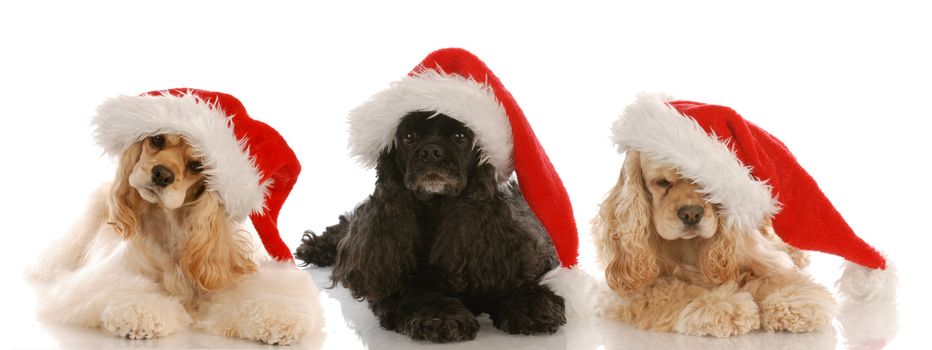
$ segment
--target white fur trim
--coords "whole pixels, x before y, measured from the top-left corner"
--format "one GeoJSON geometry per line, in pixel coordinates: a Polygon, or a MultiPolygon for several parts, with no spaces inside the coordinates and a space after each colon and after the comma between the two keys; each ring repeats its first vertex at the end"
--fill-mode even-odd
{"type": "Polygon", "coordinates": [[[753,178],[749,168],[742,164],[725,140],[720,140],[717,136],[707,134],[695,120],[681,114],[666,102],[670,99],[660,95],[641,94],[612,125],[613,139],[620,153],[630,149],[636,150],[657,161],[670,164],[677,168],[683,176],[692,179],[701,186],[701,190],[708,201],[722,205],[728,223],[744,229],[755,229],[761,226],[765,218],[771,217],[779,211],[779,202],[771,196],[771,188],[766,182],[753,178]]]}
{"type": "Polygon", "coordinates": [[[541,279],[540,284],[546,286],[556,294],[564,298],[565,304],[565,312],[568,318],[575,319],[586,318],[595,315],[595,307],[598,300],[599,292],[599,287],[594,277],[583,271],[578,267],[569,268],[559,267],[546,273],[541,279]]]}
{"type": "Polygon", "coordinates": [[[93,121],[95,139],[110,156],[118,156],[133,143],[153,135],[167,133],[181,134],[203,156],[208,188],[215,191],[221,196],[227,213],[236,221],[241,221],[252,212],[264,213],[264,205],[269,183],[260,184],[261,174],[254,162],[249,156],[247,139],[236,140],[230,116],[226,115],[219,106],[211,104],[192,94],[174,96],[166,92],[158,96],[122,96],[106,100],[98,109],[93,121]]]}
{"type": "Polygon", "coordinates": [[[476,134],[476,140],[482,154],[481,162],[488,162],[497,169],[499,182],[507,182],[513,170],[513,151],[512,132],[506,113],[489,86],[479,83],[472,78],[425,69],[422,73],[406,77],[373,96],[366,102],[349,113],[349,152],[367,167],[374,167],[382,151],[392,148],[394,136],[401,119],[410,112],[421,111],[433,111],[447,115],[463,123],[476,134]]]}
{"type": "Polygon", "coordinates": [[[881,302],[894,301],[896,298],[898,283],[898,278],[894,267],[888,259],[886,269],[871,269],[845,260],[842,277],[837,281],[836,285],[841,292],[847,299],[860,302],[881,302]]]}

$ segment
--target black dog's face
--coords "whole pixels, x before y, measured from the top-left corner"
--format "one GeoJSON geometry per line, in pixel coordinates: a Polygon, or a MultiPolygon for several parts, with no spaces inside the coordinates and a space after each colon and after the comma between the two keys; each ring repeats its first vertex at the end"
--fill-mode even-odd
{"type": "Polygon", "coordinates": [[[474,133],[462,123],[445,115],[432,112],[413,112],[405,116],[398,126],[394,140],[396,149],[395,160],[398,169],[403,172],[405,187],[416,194],[419,199],[426,200],[436,195],[456,196],[466,188],[469,173],[475,169],[478,159],[478,153],[474,146],[474,133]]]}

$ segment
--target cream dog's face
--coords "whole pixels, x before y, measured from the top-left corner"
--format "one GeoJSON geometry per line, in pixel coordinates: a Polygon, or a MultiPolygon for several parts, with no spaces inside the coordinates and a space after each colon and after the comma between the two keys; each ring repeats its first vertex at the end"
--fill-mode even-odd
{"type": "Polygon", "coordinates": [[[691,239],[696,237],[711,238],[717,230],[718,220],[715,208],[707,202],[699,191],[699,186],[689,179],[682,177],[673,167],[652,160],[642,154],[641,161],[641,167],[644,184],[651,198],[653,225],[660,236],[666,240],[685,239],[691,239]]]}
{"type": "Polygon", "coordinates": [[[180,136],[171,134],[164,134],[149,137],[141,141],[142,149],[139,159],[134,166],[128,182],[140,195],[145,200],[154,204],[158,204],[167,209],[176,209],[180,207],[186,202],[186,198],[192,199],[197,197],[204,189],[204,181],[205,177],[202,173],[203,167],[201,159],[197,157],[193,148],[180,136]]]}

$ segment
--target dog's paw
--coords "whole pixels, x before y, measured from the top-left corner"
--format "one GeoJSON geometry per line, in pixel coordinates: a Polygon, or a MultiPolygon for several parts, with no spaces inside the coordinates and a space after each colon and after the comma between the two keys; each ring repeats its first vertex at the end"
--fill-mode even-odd
{"type": "Polygon", "coordinates": [[[436,308],[428,307],[415,311],[399,328],[399,332],[406,335],[415,340],[426,340],[439,343],[445,343],[471,340],[476,337],[480,326],[474,315],[466,309],[461,307],[455,310],[446,311],[436,308]]]}
{"type": "Polygon", "coordinates": [[[760,310],[762,322],[762,328],[768,331],[807,332],[819,330],[829,325],[834,316],[835,303],[828,291],[823,289],[801,288],[790,286],[781,289],[769,295],[760,302],[760,310]]]}
{"type": "Polygon", "coordinates": [[[535,290],[534,292],[503,301],[498,310],[490,315],[494,326],[498,329],[510,334],[522,334],[526,335],[539,334],[554,334],[560,327],[566,323],[564,299],[547,290],[535,290]]]}
{"type": "Polygon", "coordinates": [[[760,328],[760,316],[757,305],[750,294],[746,292],[733,293],[732,288],[717,289],[698,297],[687,305],[680,313],[674,327],[675,331],[683,334],[700,336],[709,335],[721,338],[744,334],[752,330],[760,328]]]}
{"type": "Polygon", "coordinates": [[[257,328],[255,331],[255,340],[268,344],[275,345],[292,345],[299,341],[307,331],[307,326],[306,322],[298,317],[294,317],[287,315],[266,317],[257,328]]]}
{"type": "Polygon", "coordinates": [[[330,266],[335,263],[336,253],[337,248],[335,244],[320,237],[312,231],[309,230],[304,232],[300,246],[296,249],[295,256],[307,263],[322,267],[330,266]]]}
{"type": "MultiPolygon", "coordinates": [[[[203,312],[195,327],[205,333],[251,340],[273,345],[292,345],[303,339],[307,333],[320,329],[323,320],[319,317],[319,311],[312,311],[317,307],[303,301],[291,300],[286,297],[260,297],[253,300],[241,300],[256,296],[227,295],[222,302],[212,304],[203,312]]],[[[255,288],[256,284],[247,287],[255,288]]]]}
{"type": "Polygon", "coordinates": [[[176,302],[172,305],[168,303],[158,303],[154,304],[140,303],[129,303],[107,306],[101,314],[101,327],[114,335],[131,339],[150,339],[165,336],[173,333],[190,322],[190,318],[185,312],[181,305],[176,302]]]}

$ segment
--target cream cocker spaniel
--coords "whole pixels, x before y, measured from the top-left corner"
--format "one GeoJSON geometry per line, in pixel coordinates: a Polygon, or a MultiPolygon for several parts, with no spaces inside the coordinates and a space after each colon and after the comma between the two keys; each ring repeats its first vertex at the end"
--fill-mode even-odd
{"type": "Polygon", "coordinates": [[[786,245],[773,231],[768,222],[757,230],[741,231],[729,226],[718,214],[719,209],[705,200],[694,182],[679,175],[674,167],[660,163],[635,150],[629,150],[618,181],[601,206],[592,231],[599,259],[605,269],[606,282],[614,293],[613,302],[604,303],[601,313],[606,317],[621,320],[643,329],[725,337],[743,334],[756,329],[772,331],[805,332],[818,330],[829,326],[835,312],[835,300],[824,286],[815,283],[802,269],[809,263],[805,253],[786,245]]]}
{"type": "Polygon", "coordinates": [[[229,218],[217,193],[207,187],[205,171],[197,152],[178,134],[152,135],[133,144],[123,152],[113,184],[104,186],[93,195],[87,212],[70,233],[50,247],[30,273],[40,295],[39,312],[44,318],[67,324],[102,328],[115,335],[132,339],[145,339],[169,335],[191,324],[207,333],[260,341],[271,344],[293,344],[322,324],[316,297],[317,290],[311,279],[288,263],[275,262],[259,255],[248,234],[229,218]]]}

